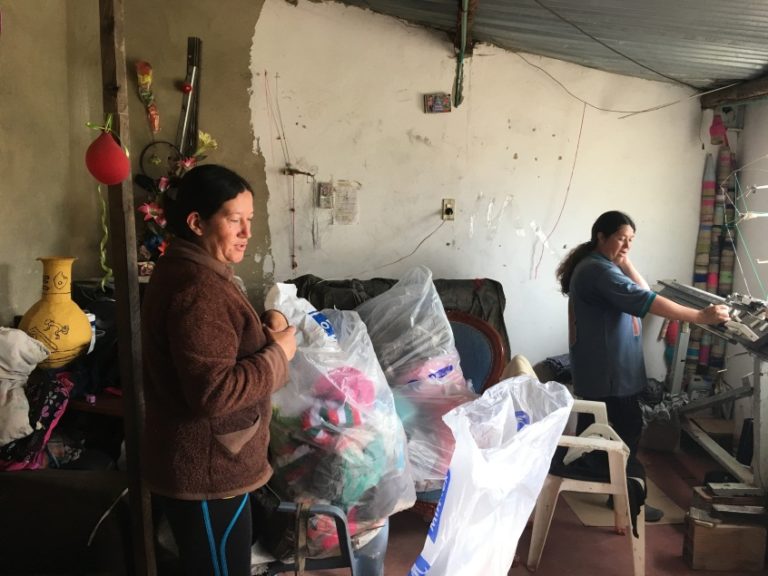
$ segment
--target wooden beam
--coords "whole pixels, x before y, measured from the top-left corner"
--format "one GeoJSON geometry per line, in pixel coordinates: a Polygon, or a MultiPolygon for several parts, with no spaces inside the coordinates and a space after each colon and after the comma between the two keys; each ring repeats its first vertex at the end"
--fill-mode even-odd
{"type": "Polygon", "coordinates": [[[743,103],[746,101],[759,99],[768,97],[768,76],[744,82],[734,86],[702,96],[700,100],[702,109],[709,109],[731,104],[743,103]]]}
{"type": "Polygon", "coordinates": [[[679,414],[684,414],[697,411],[702,409],[721,404],[727,401],[731,401],[752,395],[754,389],[750,384],[739,388],[733,389],[711,396],[694,400],[685,405],[679,409],[679,414]]]}
{"type": "Polygon", "coordinates": [[[713,459],[742,483],[754,486],[755,478],[751,468],[740,463],[728,452],[718,444],[697,424],[693,422],[686,417],[682,417],[681,422],[681,428],[706,451],[708,452],[713,459]]]}
{"type": "MultiPolygon", "coordinates": [[[[150,495],[143,482],[141,461],[139,453],[140,439],[143,427],[143,396],[140,328],[140,307],[132,181],[129,177],[122,184],[110,186],[108,190],[111,263],[114,273],[118,336],[120,379],[124,401],[124,425],[133,554],[133,574],[155,576],[156,569],[150,495]]],[[[113,114],[113,127],[126,149],[130,149],[127,90],[128,85],[125,58],[124,23],[123,0],[99,0],[100,20],[100,34],[104,113],[113,114]]]]}

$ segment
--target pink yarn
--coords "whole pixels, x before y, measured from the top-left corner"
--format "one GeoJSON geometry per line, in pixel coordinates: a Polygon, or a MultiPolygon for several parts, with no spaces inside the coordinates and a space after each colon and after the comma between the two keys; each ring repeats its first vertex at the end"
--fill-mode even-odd
{"type": "Polygon", "coordinates": [[[314,387],[316,394],[320,397],[342,403],[348,400],[363,408],[372,405],[376,395],[375,385],[363,372],[351,366],[345,366],[332,370],[326,375],[318,379],[314,387]]]}
{"type": "MultiPolygon", "coordinates": [[[[317,515],[312,518],[307,527],[307,538],[314,544],[318,546],[325,551],[333,549],[339,546],[339,541],[334,518],[322,515],[317,515]]],[[[347,523],[350,536],[356,534],[359,529],[356,517],[357,513],[357,508],[353,507],[347,511],[347,523]]]]}

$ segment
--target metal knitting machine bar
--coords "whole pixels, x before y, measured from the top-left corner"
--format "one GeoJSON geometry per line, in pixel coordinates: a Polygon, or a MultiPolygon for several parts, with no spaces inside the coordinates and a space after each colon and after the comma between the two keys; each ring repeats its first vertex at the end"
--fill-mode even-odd
{"type": "Polygon", "coordinates": [[[722,324],[717,325],[701,326],[706,330],[733,343],[740,344],[750,351],[764,357],[768,356],[768,303],[749,296],[733,293],[725,297],[718,296],[691,286],[684,285],[672,280],[663,280],[658,282],[662,287],[658,293],[680,304],[695,308],[702,309],[711,304],[724,304],[730,307],[730,320],[722,324]]]}

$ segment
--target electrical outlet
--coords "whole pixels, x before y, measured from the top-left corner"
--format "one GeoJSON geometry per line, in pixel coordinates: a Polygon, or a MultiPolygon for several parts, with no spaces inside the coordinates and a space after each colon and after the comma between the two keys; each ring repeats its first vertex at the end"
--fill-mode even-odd
{"type": "Polygon", "coordinates": [[[445,198],[442,201],[442,207],[441,216],[442,220],[454,220],[455,214],[455,199],[445,198]]]}

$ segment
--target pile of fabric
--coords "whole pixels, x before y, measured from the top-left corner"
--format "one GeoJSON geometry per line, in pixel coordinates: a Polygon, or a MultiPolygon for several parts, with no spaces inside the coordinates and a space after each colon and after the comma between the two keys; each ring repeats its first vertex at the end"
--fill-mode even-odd
{"type": "Polygon", "coordinates": [[[49,377],[44,373],[30,382],[30,376],[37,365],[49,356],[49,351],[43,344],[17,329],[0,327],[0,470],[14,470],[42,468],[45,464],[44,447],[66,406],[71,386],[66,382],[60,382],[54,377],[49,377]]]}

